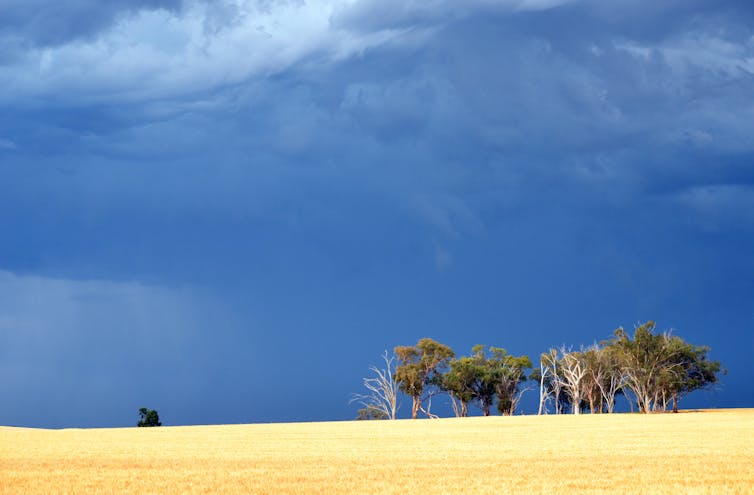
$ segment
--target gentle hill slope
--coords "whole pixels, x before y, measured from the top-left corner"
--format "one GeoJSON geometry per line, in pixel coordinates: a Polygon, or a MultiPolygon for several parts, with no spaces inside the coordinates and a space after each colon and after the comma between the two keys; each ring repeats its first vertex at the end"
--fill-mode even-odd
{"type": "Polygon", "coordinates": [[[629,414],[566,416],[526,416],[383,422],[344,422],[74,430],[0,429],[0,493],[304,493],[341,494],[362,493],[471,493],[654,493],[750,493],[754,483],[754,409],[740,409],[648,415],[629,414]]]}

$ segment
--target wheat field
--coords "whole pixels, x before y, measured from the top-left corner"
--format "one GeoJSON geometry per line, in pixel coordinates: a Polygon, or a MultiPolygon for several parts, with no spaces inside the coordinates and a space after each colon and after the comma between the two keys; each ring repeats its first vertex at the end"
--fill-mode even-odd
{"type": "Polygon", "coordinates": [[[358,422],[338,422],[145,428],[47,430],[0,427],[0,493],[249,493],[290,494],[499,494],[503,493],[744,494],[754,493],[754,409],[645,415],[631,414],[565,416],[530,416],[358,422]]]}

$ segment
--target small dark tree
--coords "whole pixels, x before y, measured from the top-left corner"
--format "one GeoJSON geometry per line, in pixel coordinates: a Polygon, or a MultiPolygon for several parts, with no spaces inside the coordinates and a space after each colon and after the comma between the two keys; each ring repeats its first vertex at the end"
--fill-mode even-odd
{"type": "Polygon", "coordinates": [[[390,419],[390,416],[383,410],[376,406],[372,405],[367,405],[366,407],[358,410],[357,415],[357,420],[385,420],[390,419]]]}
{"type": "Polygon", "coordinates": [[[158,413],[157,411],[142,407],[139,410],[139,415],[140,419],[137,424],[137,427],[157,427],[161,426],[158,413]]]}

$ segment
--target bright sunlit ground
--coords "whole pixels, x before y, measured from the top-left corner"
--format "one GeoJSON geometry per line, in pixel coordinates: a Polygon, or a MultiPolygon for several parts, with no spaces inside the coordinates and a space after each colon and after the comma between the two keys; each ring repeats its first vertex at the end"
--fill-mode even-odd
{"type": "Polygon", "coordinates": [[[382,493],[453,494],[600,493],[693,494],[754,493],[754,409],[744,409],[648,415],[629,414],[566,416],[527,416],[380,422],[345,422],[77,430],[50,430],[0,428],[0,493],[271,493],[371,494],[382,493]]]}

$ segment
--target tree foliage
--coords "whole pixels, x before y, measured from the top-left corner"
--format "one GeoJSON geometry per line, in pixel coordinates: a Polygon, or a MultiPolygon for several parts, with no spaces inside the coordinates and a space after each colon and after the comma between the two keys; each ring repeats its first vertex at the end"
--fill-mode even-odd
{"type": "Polygon", "coordinates": [[[358,410],[356,420],[385,420],[390,419],[389,415],[382,409],[373,405],[367,405],[367,406],[358,410]]]}
{"type": "Polygon", "coordinates": [[[433,387],[439,387],[442,382],[442,374],[446,369],[448,361],[455,356],[451,348],[430,338],[421,338],[415,346],[397,346],[394,351],[398,359],[399,364],[396,368],[395,377],[401,391],[412,398],[412,418],[416,419],[421,409],[427,416],[431,416],[429,409],[422,408],[425,400],[431,401],[431,397],[434,393],[433,387]]]}
{"type": "Polygon", "coordinates": [[[525,355],[519,356],[514,356],[508,353],[504,348],[490,347],[492,356],[489,360],[489,369],[497,400],[498,411],[503,415],[513,415],[522,395],[529,388],[521,388],[528,379],[525,371],[532,368],[532,363],[529,357],[525,355]]]}
{"type": "Polygon", "coordinates": [[[631,399],[631,407],[635,403],[639,411],[645,413],[667,409],[671,401],[675,412],[680,398],[692,391],[709,387],[717,383],[721,367],[719,362],[708,360],[709,347],[692,345],[668,332],[656,333],[654,321],[649,321],[636,327],[632,336],[621,327],[614,332],[613,338],[601,344],[577,351],[566,350],[564,346],[559,349],[553,349],[541,355],[538,376],[540,383],[540,414],[547,411],[548,404],[553,404],[555,413],[562,413],[568,406],[575,414],[587,408],[592,413],[613,412],[616,398],[621,394],[631,399]]]}
{"type": "Polygon", "coordinates": [[[430,412],[432,397],[441,392],[448,393],[456,416],[469,416],[469,405],[477,406],[487,417],[495,403],[500,414],[513,416],[524,393],[532,387],[525,384],[530,380],[538,384],[540,396],[538,414],[571,412],[612,413],[620,396],[625,397],[633,410],[634,403],[641,413],[667,410],[671,404],[675,413],[682,397],[696,390],[712,387],[726,371],[721,368],[720,362],[709,359],[710,347],[693,345],[668,332],[656,333],[653,320],[636,326],[633,335],[618,327],[609,340],[576,350],[562,346],[552,348],[540,355],[538,368],[532,370],[533,364],[527,355],[514,356],[501,347],[473,346],[470,355],[456,358],[452,348],[428,338],[420,339],[415,346],[395,346],[394,353],[398,364],[392,373],[392,359],[385,352],[386,369],[370,368],[377,376],[364,379],[364,384],[373,394],[355,396],[365,408],[359,411],[360,419],[395,418],[395,398],[399,391],[412,398],[411,418],[417,418],[420,411],[429,417],[437,417],[430,412]]]}
{"type": "Polygon", "coordinates": [[[649,321],[635,328],[633,338],[622,328],[617,329],[610,344],[617,350],[619,362],[626,379],[626,386],[632,393],[641,412],[648,412],[667,409],[668,404],[672,399],[675,412],[680,398],[692,391],[716,384],[721,367],[719,362],[708,360],[707,355],[709,348],[705,346],[695,346],[668,332],[654,334],[655,322],[649,321]]]}
{"type": "Polygon", "coordinates": [[[465,357],[449,361],[449,370],[443,376],[442,385],[442,389],[448,392],[453,400],[454,409],[457,400],[459,405],[456,411],[456,416],[467,417],[469,403],[476,399],[478,386],[480,379],[480,368],[473,358],[465,357]]]}
{"type": "Polygon", "coordinates": [[[158,427],[162,425],[160,421],[158,412],[154,410],[143,407],[139,409],[139,420],[136,427],[158,427]]]}
{"type": "Polygon", "coordinates": [[[460,404],[459,416],[468,416],[468,405],[472,403],[478,406],[485,416],[489,416],[491,408],[497,399],[498,410],[501,414],[512,415],[521,397],[521,385],[527,380],[526,369],[531,368],[531,360],[526,356],[515,356],[508,354],[504,348],[490,347],[488,355],[483,345],[473,346],[471,356],[452,360],[449,364],[449,371],[443,376],[443,389],[449,392],[460,404]]]}

